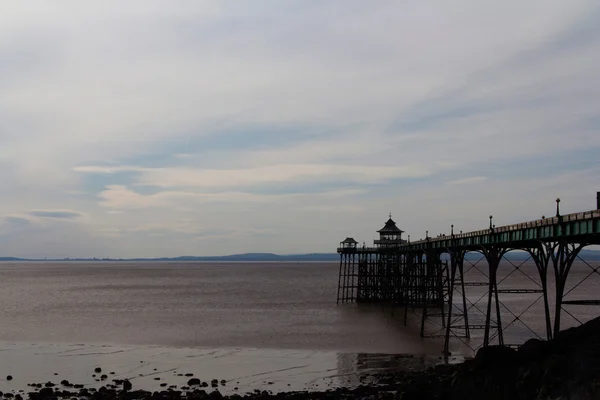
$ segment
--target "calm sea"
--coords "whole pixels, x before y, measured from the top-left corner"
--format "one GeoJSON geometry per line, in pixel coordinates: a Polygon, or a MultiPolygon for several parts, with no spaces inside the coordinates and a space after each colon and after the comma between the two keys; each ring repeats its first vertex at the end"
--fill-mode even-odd
{"type": "Polygon", "coordinates": [[[0,340],[26,342],[124,344],[194,347],[238,347],[280,349],[328,350],[350,352],[413,353],[439,353],[439,348],[419,339],[414,329],[404,328],[401,323],[379,309],[361,309],[351,306],[336,306],[338,265],[333,263],[141,263],[92,262],[88,263],[0,263],[0,340]]]}
{"type": "MultiPolygon", "coordinates": [[[[229,347],[319,350],[346,352],[440,354],[439,341],[419,339],[418,332],[420,321],[416,314],[405,328],[401,318],[393,318],[378,307],[336,306],[338,267],[337,263],[148,263],[128,262],[50,263],[0,263],[0,340],[24,342],[122,344],[191,347],[229,347]]],[[[507,328],[508,340],[517,342],[544,331],[543,302],[539,293],[502,293],[500,298],[504,325],[514,322],[507,328]],[[520,322],[529,322],[534,332],[520,322]]],[[[513,264],[504,263],[499,272],[500,289],[537,289],[538,280],[533,263],[513,264]]],[[[569,295],[570,299],[588,298],[595,293],[600,282],[591,265],[579,262],[573,267],[567,291],[590,273],[590,278],[569,295]]],[[[484,322],[481,313],[486,305],[485,288],[467,287],[468,304],[473,323],[484,322]]],[[[467,265],[466,281],[485,281],[485,264],[467,265]]],[[[600,307],[584,308],[572,306],[566,310],[585,320],[599,314],[600,307]]],[[[563,321],[570,326],[577,322],[566,313],[563,321]]],[[[436,331],[435,318],[427,331],[436,331]]],[[[553,286],[551,270],[549,280],[553,286]]]]}

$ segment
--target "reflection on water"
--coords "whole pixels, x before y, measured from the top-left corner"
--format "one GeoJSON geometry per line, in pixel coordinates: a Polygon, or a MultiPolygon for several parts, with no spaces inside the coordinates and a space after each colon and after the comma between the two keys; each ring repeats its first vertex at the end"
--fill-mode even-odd
{"type": "MultiPolygon", "coordinates": [[[[439,357],[428,355],[398,354],[366,353],[339,353],[337,356],[338,381],[336,386],[347,386],[351,387],[360,385],[361,377],[369,374],[418,370],[422,370],[445,362],[439,357]]],[[[463,358],[456,357],[451,360],[451,363],[463,362],[463,358]]]]}

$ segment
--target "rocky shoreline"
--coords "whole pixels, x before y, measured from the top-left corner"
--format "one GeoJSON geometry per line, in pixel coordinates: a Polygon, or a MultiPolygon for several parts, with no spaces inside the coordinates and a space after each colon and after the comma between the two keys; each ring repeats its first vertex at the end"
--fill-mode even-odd
{"type": "Polygon", "coordinates": [[[172,385],[161,381],[160,385],[164,390],[150,391],[135,387],[128,379],[116,379],[113,373],[104,374],[99,366],[94,371],[94,378],[104,385],[99,388],[90,388],[63,380],[59,383],[29,383],[28,389],[5,393],[0,396],[10,400],[48,400],[63,399],[122,400],[144,399],[149,400],[212,399],[393,399],[416,400],[420,399],[437,400],[482,399],[499,400],[586,399],[600,399],[600,317],[581,326],[561,331],[552,341],[529,340],[518,351],[506,347],[494,346],[480,349],[474,358],[460,364],[435,366],[419,371],[368,373],[361,375],[359,385],[351,388],[338,388],[321,391],[292,391],[275,393],[263,390],[256,390],[250,393],[241,393],[234,383],[216,379],[202,380],[190,373],[176,375],[187,379],[187,385],[172,385]]]}
{"type": "MultiPolygon", "coordinates": [[[[191,377],[186,386],[179,387],[162,383],[166,390],[158,391],[150,391],[134,388],[130,381],[115,379],[98,389],[85,387],[79,384],[73,384],[65,380],[58,384],[50,382],[29,384],[30,391],[21,390],[16,394],[9,393],[3,394],[4,398],[15,400],[23,400],[27,398],[34,400],[67,399],[86,399],[103,400],[122,399],[126,400],[141,399],[167,399],[171,400],[186,399],[342,399],[391,399],[395,398],[408,399],[445,399],[450,388],[452,379],[457,369],[457,365],[441,365],[421,371],[417,371],[362,375],[360,386],[353,388],[337,388],[319,392],[311,391],[295,391],[275,393],[257,390],[251,393],[223,395],[219,389],[229,383],[215,379],[210,382],[191,377]]],[[[102,375],[102,380],[108,380],[108,376],[102,375]]]]}

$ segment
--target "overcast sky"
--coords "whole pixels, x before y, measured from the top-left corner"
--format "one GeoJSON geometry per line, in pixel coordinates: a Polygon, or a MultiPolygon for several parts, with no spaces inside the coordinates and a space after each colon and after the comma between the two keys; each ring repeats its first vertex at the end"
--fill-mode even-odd
{"type": "Polygon", "coordinates": [[[370,244],[390,214],[413,239],[454,229],[467,231],[486,227],[491,213],[497,226],[553,215],[557,196],[565,213],[594,209],[600,178],[600,1],[509,0],[299,1],[76,1],[32,2],[3,2],[0,18],[0,255],[31,257],[105,257],[215,255],[248,252],[300,253],[333,251],[347,235],[370,244]]]}

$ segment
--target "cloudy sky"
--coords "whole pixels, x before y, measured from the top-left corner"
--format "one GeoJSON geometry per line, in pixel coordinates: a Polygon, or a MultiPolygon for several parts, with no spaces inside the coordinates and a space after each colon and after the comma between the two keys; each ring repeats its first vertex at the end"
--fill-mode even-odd
{"type": "Polygon", "coordinates": [[[552,215],[557,196],[565,213],[593,209],[600,184],[600,5],[598,1],[373,0],[171,1],[146,0],[81,2],[64,1],[29,3],[3,2],[0,19],[0,255],[32,257],[103,257],[215,255],[245,252],[331,252],[346,235],[370,243],[391,212],[398,225],[415,240],[429,233],[449,232],[450,223],[463,232],[486,227],[491,213],[497,226],[552,215]]]}

